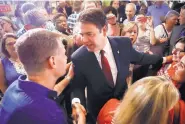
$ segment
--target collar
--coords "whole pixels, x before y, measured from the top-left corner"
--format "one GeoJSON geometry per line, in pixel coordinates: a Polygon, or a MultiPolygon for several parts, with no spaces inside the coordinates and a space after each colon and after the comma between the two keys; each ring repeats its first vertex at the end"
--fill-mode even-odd
{"type": "Polygon", "coordinates": [[[34,93],[35,95],[35,93],[40,95],[43,96],[44,96],[51,99],[56,99],[57,97],[57,92],[49,89],[35,82],[27,80],[27,76],[25,75],[23,75],[19,77],[18,80],[20,88],[24,90],[25,92],[30,94],[34,93]]]}
{"type": "MultiPolygon", "coordinates": [[[[106,44],[103,49],[105,52],[105,53],[109,53],[111,48],[110,42],[109,41],[107,37],[106,39],[106,44]]],[[[100,55],[100,50],[96,51],[93,53],[98,56],[100,55]]]]}

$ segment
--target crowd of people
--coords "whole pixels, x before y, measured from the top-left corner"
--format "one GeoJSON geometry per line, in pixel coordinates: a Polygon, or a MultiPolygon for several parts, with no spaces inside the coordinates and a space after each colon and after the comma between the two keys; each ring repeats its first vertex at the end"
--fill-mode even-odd
{"type": "Polygon", "coordinates": [[[17,4],[13,19],[5,14],[0,17],[0,82],[1,99],[0,104],[0,124],[17,124],[21,123],[34,124],[118,124],[185,124],[185,37],[185,7],[184,3],[174,2],[171,7],[168,2],[162,1],[122,1],[116,0],[110,1],[110,6],[104,6],[101,1],[97,1],[75,0],[70,3],[64,0],[59,2],[56,8],[49,6],[50,2],[45,2],[45,8],[38,7],[33,2],[21,2],[17,4]]]}

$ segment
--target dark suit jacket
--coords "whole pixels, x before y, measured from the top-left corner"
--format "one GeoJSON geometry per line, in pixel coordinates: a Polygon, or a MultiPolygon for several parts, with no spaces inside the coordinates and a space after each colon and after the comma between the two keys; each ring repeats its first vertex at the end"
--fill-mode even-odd
{"type": "Polygon", "coordinates": [[[162,63],[162,58],[158,56],[154,55],[144,54],[138,52],[133,49],[132,46],[130,39],[125,37],[109,37],[109,40],[115,60],[117,68],[118,71],[116,84],[114,88],[113,88],[108,84],[95,55],[94,52],[89,52],[85,46],[83,46],[76,51],[72,56],[72,61],[74,65],[74,69],[75,75],[72,84],[73,89],[72,98],[76,97],[80,99],[82,104],[85,106],[86,103],[84,91],[84,88],[87,87],[87,107],[86,107],[89,113],[93,116],[94,120],[96,120],[96,118],[99,112],[102,107],[108,100],[112,98],[116,98],[120,99],[124,96],[123,95],[127,88],[126,77],[128,76],[129,70],[129,65],[130,63],[137,64],[158,64],[162,63]]]}
{"type": "Polygon", "coordinates": [[[175,26],[172,31],[169,42],[170,47],[169,50],[169,54],[171,54],[173,47],[176,43],[177,39],[181,38],[180,37],[181,32],[184,30],[185,30],[185,24],[183,25],[175,26]]]}

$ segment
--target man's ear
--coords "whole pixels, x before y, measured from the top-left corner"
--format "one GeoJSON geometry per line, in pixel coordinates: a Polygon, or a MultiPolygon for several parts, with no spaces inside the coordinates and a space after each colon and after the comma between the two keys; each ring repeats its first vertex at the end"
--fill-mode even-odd
{"type": "Polygon", "coordinates": [[[50,56],[48,60],[48,66],[53,69],[56,68],[56,58],[54,56],[50,56]]]}

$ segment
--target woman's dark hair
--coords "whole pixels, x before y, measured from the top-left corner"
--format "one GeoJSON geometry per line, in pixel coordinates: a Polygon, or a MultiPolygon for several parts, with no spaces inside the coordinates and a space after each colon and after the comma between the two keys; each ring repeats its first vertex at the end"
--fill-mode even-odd
{"type": "Polygon", "coordinates": [[[2,52],[5,56],[5,57],[9,58],[10,56],[10,55],[6,49],[6,42],[7,38],[13,38],[17,39],[18,38],[15,34],[11,33],[7,33],[3,36],[2,41],[2,45],[1,46],[2,52]]]}
{"type": "MultiPolygon", "coordinates": [[[[176,40],[176,41],[174,46],[174,48],[177,43],[181,43],[185,45],[185,36],[184,36],[180,37],[180,38],[176,40]]],[[[185,51],[185,46],[183,51],[184,53],[185,51]]]]}
{"type": "Polygon", "coordinates": [[[111,12],[113,14],[117,17],[117,11],[114,7],[110,6],[104,8],[104,13],[107,14],[111,12]]]}
{"type": "MultiPolygon", "coordinates": [[[[110,5],[111,7],[113,4],[114,0],[111,0],[110,5]]],[[[120,6],[120,2],[119,0],[119,4],[120,6]]]]}

